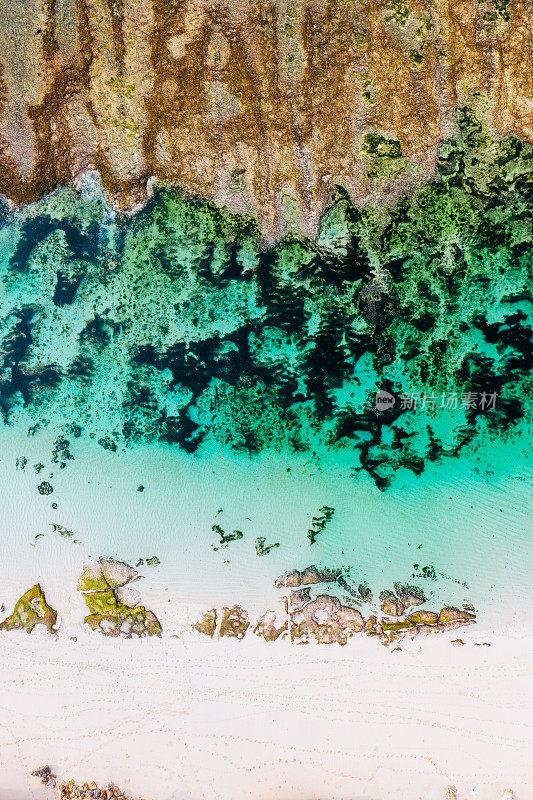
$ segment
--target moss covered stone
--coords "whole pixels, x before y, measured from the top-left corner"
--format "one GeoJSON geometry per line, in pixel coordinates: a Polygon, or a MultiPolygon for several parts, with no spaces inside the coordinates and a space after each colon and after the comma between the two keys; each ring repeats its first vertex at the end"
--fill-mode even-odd
{"type": "Polygon", "coordinates": [[[57,612],[48,605],[40,585],[36,584],[19,599],[15,606],[13,614],[4,620],[0,625],[0,630],[25,629],[28,633],[32,632],[36,625],[44,625],[47,629],[49,633],[54,633],[56,629],[57,617],[57,612]]]}
{"type": "Polygon", "coordinates": [[[105,635],[127,638],[147,636],[161,636],[162,628],[156,616],[144,607],[138,604],[138,594],[125,589],[126,585],[138,578],[138,572],[123,562],[112,559],[99,559],[99,561],[85,566],[77,587],[82,593],[90,613],[84,621],[93,630],[97,630],[105,635]]]}

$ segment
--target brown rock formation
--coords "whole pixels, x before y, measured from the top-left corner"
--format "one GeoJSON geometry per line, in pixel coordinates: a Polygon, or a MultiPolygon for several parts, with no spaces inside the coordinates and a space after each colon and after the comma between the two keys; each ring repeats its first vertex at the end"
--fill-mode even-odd
{"type": "Polygon", "coordinates": [[[212,638],[216,629],[217,619],[217,614],[216,609],[212,609],[205,612],[201,621],[194,623],[193,628],[199,632],[212,638]]]}
{"type": "Polygon", "coordinates": [[[244,637],[249,626],[249,619],[247,611],[238,605],[231,608],[224,607],[222,613],[220,629],[220,637],[234,637],[240,639],[244,637]]]}
{"type": "Polygon", "coordinates": [[[150,636],[161,636],[162,628],[155,614],[139,604],[140,597],[139,593],[131,589],[128,584],[138,579],[138,572],[127,564],[113,559],[101,558],[97,561],[85,566],[78,582],[77,588],[83,595],[90,614],[83,620],[90,628],[108,636],[127,638],[150,636]]]}
{"type": "Polygon", "coordinates": [[[320,570],[314,565],[310,565],[301,572],[294,570],[288,572],[276,579],[275,584],[275,588],[282,588],[287,587],[294,588],[303,585],[307,585],[337,581],[341,575],[341,569],[331,569],[325,568],[320,570]]]}
{"type": "Polygon", "coordinates": [[[451,629],[475,622],[476,618],[476,615],[469,612],[452,607],[447,607],[442,609],[439,615],[439,625],[449,629],[451,629]]]}
{"type": "Polygon", "coordinates": [[[278,578],[275,582],[275,587],[278,588],[290,587],[291,588],[297,587],[301,585],[301,576],[299,570],[293,570],[293,571],[286,573],[278,578]]]}
{"type": "Polygon", "coordinates": [[[390,594],[380,598],[382,601],[381,605],[381,609],[386,615],[395,616],[402,616],[405,609],[403,603],[397,598],[394,595],[390,594]]]}
{"type": "Polygon", "coordinates": [[[269,610],[261,617],[254,629],[254,633],[268,641],[274,641],[284,634],[288,629],[287,615],[278,613],[274,611],[269,610]]]}
{"type": "Polygon", "coordinates": [[[417,625],[424,625],[429,626],[438,624],[439,615],[435,612],[424,610],[419,610],[419,611],[409,614],[408,619],[412,622],[417,625]]]}
{"type": "Polygon", "coordinates": [[[32,200],[60,185],[72,183],[85,169],[99,169],[105,188],[116,204],[129,207],[146,197],[146,182],[151,176],[180,185],[187,192],[221,202],[233,210],[254,214],[270,240],[295,227],[312,234],[334,184],[342,184],[354,198],[389,196],[426,176],[434,161],[437,144],[449,131],[458,102],[476,103],[494,129],[533,141],[533,86],[531,6],[528,0],[510,0],[506,3],[440,0],[430,5],[419,0],[294,0],[232,0],[125,0],[102,3],[92,0],[24,0],[0,0],[0,191],[19,202],[32,200]],[[398,141],[402,157],[388,173],[376,175],[365,151],[364,135],[375,132],[398,141]]]}
{"type": "Polygon", "coordinates": [[[298,643],[307,643],[312,636],[318,643],[334,643],[345,644],[350,636],[363,630],[364,621],[362,616],[358,610],[348,607],[344,607],[337,598],[326,595],[320,595],[314,600],[308,603],[301,609],[291,614],[291,641],[298,643]]]}

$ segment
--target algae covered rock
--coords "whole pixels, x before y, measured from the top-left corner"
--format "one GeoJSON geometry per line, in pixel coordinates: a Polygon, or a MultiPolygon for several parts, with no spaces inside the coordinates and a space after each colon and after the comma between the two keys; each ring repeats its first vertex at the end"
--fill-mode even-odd
{"type": "Polygon", "coordinates": [[[212,638],[216,629],[217,619],[217,613],[216,609],[207,610],[203,615],[203,619],[193,624],[193,628],[199,632],[212,638]]]}
{"type": "Polygon", "coordinates": [[[451,629],[476,622],[476,615],[472,613],[452,607],[444,607],[439,614],[439,624],[447,629],[451,629]]]}
{"type": "Polygon", "coordinates": [[[113,559],[101,559],[96,562],[86,565],[78,582],[78,590],[82,592],[90,614],[83,620],[90,628],[108,636],[127,638],[162,635],[162,628],[155,614],[139,604],[140,594],[125,585],[138,578],[137,571],[127,564],[113,559]]]}
{"type": "Polygon", "coordinates": [[[243,638],[249,626],[249,619],[247,611],[238,605],[231,608],[225,607],[223,609],[220,630],[220,637],[234,637],[239,639],[243,638]]]}
{"type": "Polygon", "coordinates": [[[4,620],[0,625],[0,630],[25,629],[28,633],[32,632],[36,625],[44,625],[50,633],[54,633],[56,629],[57,617],[57,611],[51,608],[46,601],[44,593],[41,588],[40,584],[36,584],[20,598],[15,605],[13,614],[4,620]]]}
{"type": "Polygon", "coordinates": [[[286,633],[288,629],[288,625],[286,613],[284,614],[271,610],[267,610],[262,616],[257,623],[254,629],[254,633],[269,642],[274,641],[286,633]]]}
{"type": "Polygon", "coordinates": [[[109,588],[116,588],[124,586],[139,576],[137,571],[125,563],[114,559],[100,558],[98,561],[85,566],[82,574],[78,582],[78,590],[83,592],[104,591],[109,588]]]}
{"type": "Polygon", "coordinates": [[[415,624],[420,625],[436,625],[439,619],[439,615],[435,612],[424,610],[419,610],[415,612],[408,615],[408,619],[415,624]]]}

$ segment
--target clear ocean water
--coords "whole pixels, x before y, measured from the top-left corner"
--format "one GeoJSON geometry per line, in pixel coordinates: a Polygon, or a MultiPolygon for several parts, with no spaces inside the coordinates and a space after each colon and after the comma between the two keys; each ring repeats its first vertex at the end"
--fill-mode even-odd
{"type": "Polygon", "coordinates": [[[474,604],[481,614],[504,614],[506,620],[529,604],[532,565],[531,485],[532,149],[510,138],[497,142],[482,134],[465,112],[458,137],[443,146],[438,175],[425,187],[391,207],[355,208],[339,186],[314,241],[289,237],[270,250],[262,249],[254,222],[162,189],[135,216],[121,215],[110,209],[96,175],[88,175],[81,192],[65,189],[17,212],[4,205],[0,225],[0,396],[2,412],[0,474],[4,534],[0,543],[0,585],[17,596],[24,589],[22,575],[45,582],[47,570],[71,583],[88,557],[111,556],[133,564],[156,555],[161,564],[147,571],[146,587],[163,588],[185,604],[208,607],[215,602],[265,607],[278,574],[309,565],[343,567],[348,585],[380,592],[397,582],[421,585],[432,601],[474,604]],[[379,392],[390,405],[375,404],[379,392]]]}

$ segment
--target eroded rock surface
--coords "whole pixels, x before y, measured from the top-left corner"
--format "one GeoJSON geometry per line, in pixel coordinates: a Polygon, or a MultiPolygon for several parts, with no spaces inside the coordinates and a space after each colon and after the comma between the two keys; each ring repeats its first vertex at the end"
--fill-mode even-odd
{"type": "MultiPolygon", "coordinates": [[[[316,595],[318,584],[332,583],[331,591],[350,587],[346,580],[338,581],[344,574],[342,569],[317,568],[313,565],[301,571],[293,570],[285,573],[275,581],[275,587],[281,591],[278,604],[264,612],[252,626],[253,633],[269,642],[289,638],[292,644],[306,644],[312,642],[323,644],[337,643],[343,645],[356,634],[374,637],[388,646],[401,639],[435,634],[476,622],[475,612],[448,606],[438,611],[420,607],[428,602],[424,591],[418,586],[394,583],[394,591],[386,590],[379,594],[379,608],[374,605],[372,592],[361,584],[359,588],[359,601],[370,614],[365,617],[361,610],[343,604],[336,596],[324,593],[324,587],[320,586],[321,594],[316,595]]],[[[249,614],[240,606],[222,609],[220,636],[243,638],[250,626],[249,614]]],[[[213,609],[204,614],[203,620],[193,625],[196,630],[212,638],[216,628],[217,611],[213,609]]]]}
{"type": "Polygon", "coordinates": [[[365,625],[362,615],[358,610],[343,606],[337,598],[325,595],[321,595],[307,604],[291,615],[291,639],[295,644],[307,643],[311,637],[320,643],[330,644],[334,642],[345,644],[350,636],[361,631],[365,625]]]}
{"type": "Polygon", "coordinates": [[[138,578],[137,571],[123,562],[103,558],[86,566],[78,582],[78,590],[82,592],[90,614],[85,617],[84,621],[92,630],[96,630],[105,635],[126,638],[161,635],[162,628],[155,614],[139,604],[140,594],[127,585],[138,578]]]}
{"type": "Polygon", "coordinates": [[[212,609],[205,612],[201,621],[196,622],[193,626],[195,630],[212,638],[215,632],[217,623],[217,613],[216,609],[212,609]]]}
{"type": "Polygon", "coordinates": [[[36,584],[21,597],[15,605],[13,614],[5,619],[0,625],[0,630],[6,630],[23,629],[30,633],[32,632],[36,625],[44,625],[50,634],[56,632],[57,612],[49,606],[40,585],[36,584]]]}
{"type": "Polygon", "coordinates": [[[333,185],[342,185],[353,198],[386,197],[419,181],[435,164],[437,144],[449,131],[456,104],[476,96],[493,128],[533,141],[533,89],[531,8],[527,0],[465,0],[459,4],[441,0],[428,5],[417,0],[377,0],[340,2],[236,0],[226,5],[204,0],[100,3],[95,0],[55,3],[38,0],[2,2],[0,6],[0,191],[19,202],[33,200],[58,186],[75,182],[84,170],[98,169],[108,193],[117,204],[128,207],[145,198],[150,177],[180,185],[186,192],[223,203],[235,211],[252,213],[269,239],[296,228],[313,233],[333,185]]]}
{"type": "Polygon", "coordinates": [[[220,628],[219,637],[234,637],[238,639],[242,639],[246,633],[250,625],[248,612],[238,605],[231,608],[223,607],[220,628]]]}

